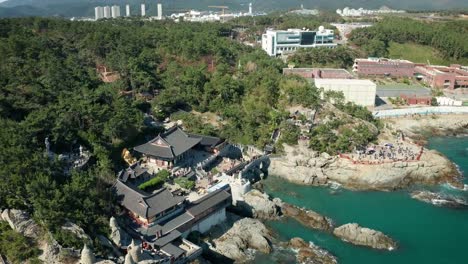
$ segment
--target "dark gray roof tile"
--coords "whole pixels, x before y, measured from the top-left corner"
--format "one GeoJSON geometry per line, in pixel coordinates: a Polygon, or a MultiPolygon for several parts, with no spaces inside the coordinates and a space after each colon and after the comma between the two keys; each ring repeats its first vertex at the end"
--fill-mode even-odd
{"type": "Polygon", "coordinates": [[[187,210],[192,216],[196,217],[204,212],[208,209],[214,207],[223,202],[231,198],[231,194],[221,189],[219,189],[207,195],[206,195],[198,200],[193,202],[193,205],[189,208],[187,210]]]}
{"type": "Polygon", "coordinates": [[[164,188],[153,194],[148,194],[144,192],[129,184],[126,184],[119,180],[117,180],[114,186],[114,188],[122,206],[136,214],[140,216],[148,219],[168,209],[181,203],[185,200],[185,197],[179,196],[174,196],[171,192],[164,188]]]}

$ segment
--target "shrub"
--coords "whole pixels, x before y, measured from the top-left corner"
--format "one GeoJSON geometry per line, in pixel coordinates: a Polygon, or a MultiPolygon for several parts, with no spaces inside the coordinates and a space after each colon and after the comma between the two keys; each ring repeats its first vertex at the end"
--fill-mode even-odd
{"type": "Polygon", "coordinates": [[[38,257],[40,251],[34,244],[31,239],[25,237],[19,233],[11,229],[6,222],[0,222],[0,253],[6,256],[8,260],[12,263],[23,263],[27,261],[31,263],[38,263],[37,255],[38,257]]]}
{"type": "Polygon", "coordinates": [[[69,231],[65,230],[59,228],[56,232],[53,233],[53,236],[62,247],[67,248],[81,249],[83,246],[83,244],[91,241],[86,241],[78,237],[73,233],[69,231]]]}
{"type": "Polygon", "coordinates": [[[182,177],[175,179],[175,181],[174,182],[180,186],[182,188],[190,190],[191,189],[194,187],[195,187],[195,182],[186,178],[182,177]]]}
{"type": "Polygon", "coordinates": [[[155,187],[161,185],[169,178],[170,174],[170,172],[166,170],[160,170],[155,176],[155,177],[143,183],[138,186],[139,189],[144,190],[155,187]]]}

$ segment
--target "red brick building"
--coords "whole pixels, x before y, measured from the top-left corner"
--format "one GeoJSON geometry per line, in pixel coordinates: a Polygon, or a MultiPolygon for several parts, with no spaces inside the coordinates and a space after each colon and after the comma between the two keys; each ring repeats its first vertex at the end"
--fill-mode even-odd
{"type": "Polygon", "coordinates": [[[453,64],[449,67],[445,66],[430,66],[432,65],[419,66],[415,68],[416,76],[422,80],[428,85],[434,88],[438,88],[456,91],[464,92],[468,92],[468,67],[464,67],[460,65],[453,64]]]}
{"type": "Polygon", "coordinates": [[[382,58],[370,58],[368,59],[356,59],[353,68],[354,72],[361,76],[378,76],[401,77],[413,77],[415,72],[415,66],[416,66],[413,62],[405,60],[394,60],[382,58]]]}
{"type": "Polygon", "coordinates": [[[401,95],[400,98],[404,100],[408,105],[431,105],[431,97],[423,96],[415,96],[417,95],[411,96],[405,95],[401,95]]]}

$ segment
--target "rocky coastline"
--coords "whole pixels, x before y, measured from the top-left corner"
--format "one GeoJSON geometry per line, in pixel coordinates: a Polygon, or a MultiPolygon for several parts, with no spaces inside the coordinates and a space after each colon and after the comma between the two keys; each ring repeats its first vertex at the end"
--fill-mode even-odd
{"type": "Polygon", "coordinates": [[[393,190],[406,187],[416,183],[429,184],[448,183],[461,188],[460,174],[453,163],[443,156],[435,151],[425,149],[423,157],[420,161],[386,163],[373,165],[361,164],[354,164],[351,160],[329,155],[325,153],[319,154],[302,145],[293,147],[284,145],[285,154],[280,157],[273,157],[271,161],[270,174],[281,177],[297,184],[321,186],[334,182],[341,184],[345,188],[357,190],[393,190]]]}
{"type": "MultiPolygon", "coordinates": [[[[457,188],[463,188],[461,181],[461,175],[454,164],[439,152],[424,148],[423,153],[420,160],[402,161],[370,165],[366,164],[354,163],[352,160],[329,155],[325,153],[319,153],[308,148],[306,144],[300,144],[296,146],[284,145],[284,153],[280,156],[271,157],[270,175],[278,176],[295,183],[305,185],[321,186],[336,182],[340,184],[345,188],[356,190],[380,190],[389,191],[407,187],[414,184],[427,184],[431,185],[443,183],[448,183],[457,188]]],[[[385,127],[378,138],[380,142],[388,142],[394,133],[403,133],[406,137],[408,142],[403,144],[425,144],[427,137],[434,135],[445,135],[464,134],[468,133],[468,123],[466,114],[456,116],[424,117],[417,119],[397,119],[385,120],[385,127]]]]}

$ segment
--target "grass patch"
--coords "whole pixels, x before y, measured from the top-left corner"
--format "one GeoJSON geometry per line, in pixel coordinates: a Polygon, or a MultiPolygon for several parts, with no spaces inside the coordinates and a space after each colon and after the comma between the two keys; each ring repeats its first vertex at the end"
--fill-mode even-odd
{"type": "Polygon", "coordinates": [[[389,58],[394,59],[404,59],[409,60],[415,63],[429,63],[435,65],[448,65],[457,63],[462,64],[468,64],[468,59],[456,60],[445,59],[434,49],[428,46],[411,43],[406,43],[402,44],[394,42],[390,42],[388,50],[389,52],[389,58]]]}
{"type": "Polygon", "coordinates": [[[155,177],[143,183],[138,186],[139,189],[147,191],[149,189],[158,187],[162,185],[166,182],[170,175],[170,172],[166,170],[162,170],[158,172],[155,177]]]}

